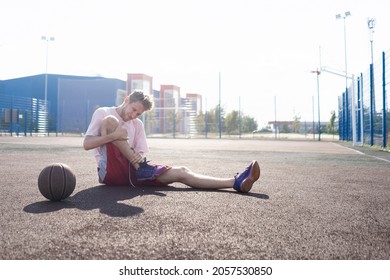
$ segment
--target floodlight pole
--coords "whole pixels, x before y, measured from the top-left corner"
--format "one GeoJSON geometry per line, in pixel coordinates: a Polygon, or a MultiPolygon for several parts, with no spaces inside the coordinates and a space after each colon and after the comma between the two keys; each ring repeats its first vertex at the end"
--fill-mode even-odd
{"type": "Polygon", "coordinates": [[[374,137],[373,133],[374,121],[373,122],[374,117],[375,99],[375,92],[374,71],[373,50],[373,36],[375,24],[375,19],[371,18],[370,17],[367,21],[368,26],[370,33],[371,54],[370,76],[370,124],[371,128],[370,145],[373,146],[374,144],[374,137]]]}
{"type": "MultiPolygon", "coordinates": [[[[311,73],[316,73],[317,75],[317,92],[318,110],[318,141],[321,141],[321,130],[320,113],[320,98],[319,81],[319,76],[321,73],[321,71],[317,69],[318,70],[311,71],[311,73]]],[[[314,126],[313,129],[314,131],[314,126]]]]}
{"type": "Polygon", "coordinates": [[[208,114],[207,110],[208,110],[207,102],[207,98],[205,98],[205,137],[207,140],[208,136],[208,114]]]}
{"type": "Polygon", "coordinates": [[[314,122],[315,115],[315,111],[314,106],[315,108],[314,101],[314,95],[312,95],[312,123],[313,139],[314,142],[315,138],[315,120],[314,122]]]}
{"type": "Polygon", "coordinates": [[[373,18],[368,18],[367,21],[368,26],[370,34],[369,33],[370,37],[371,53],[371,63],[374,64],[373,57],[373,37],[374,31],[376,20],[373,18]]]}
{"type": "Polygon", "coordinates": [[[48,137],[49,135],[49,130],[48,109],[47,102],[48,84],[48,57],[49,41],[53,41],[56,39],[53,37],[41,36],[41,40],[47,41],[46,42],[46,57],[45,76],[45,84],[44,99],[46,120],[47,132],[48,137]]]}
{"type": "Polygon", "coordinates": [[[343,19],[344,27],[344,46],[345,64],[345,74],[346,88],[346,92],[348,89],[348,69],[347,64],[348,66],[347,59],[347,44],[346,27],[346,18],[351,15],[350,11],[348,11],[343,14],[337,14],[336,17],[337,21],[339,19],[343,19]]]}
{"type": "Polygon", "coordinates": [[[219,123],[219,139],[221,139],[222,133],[222,126],[221,109],[221,74],[219,71],[219,117],[218,115],[219,123]]]}
{"type": "Polygon", "coordinates": [[[275,141],[277,138],[278,129],[277,122],[277,105],[276,105],[277,103],[276,96],[274,96],[274,114],[275,120],[274,125],[275,137],[275,141]]]}
{"type": "Polygon", "coordinates": [[[242,126],[241,111],[241,96],[239,96],[239,109],[238,113],[239,129],[239,139],[241,139],[242,130],[242,126]]]}

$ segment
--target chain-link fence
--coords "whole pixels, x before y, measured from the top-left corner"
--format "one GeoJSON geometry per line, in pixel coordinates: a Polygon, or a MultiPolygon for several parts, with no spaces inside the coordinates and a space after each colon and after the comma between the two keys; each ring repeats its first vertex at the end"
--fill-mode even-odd
{"type": "Polygon", "coordinates": [[[19,136],[20,135],[46,134],[50,120],[48,110],[44,100],[32,98],[4,95],[0,95],[0,134],[15,135],[19,136]]]}
{"type": "Polygon", "coordinates": [[[357,76],[351,76],[352,81],[348,89],[339,96],[339,134],[340,140],[350,141],[361,144],[373,146],[379,146],[385,149],[389,149],[390,133],[390,114],[387,102],[388,99],[387,86],[390,80],[390,51],[382,53],[381,59],[370,65],[369,69],[357,76]]]}

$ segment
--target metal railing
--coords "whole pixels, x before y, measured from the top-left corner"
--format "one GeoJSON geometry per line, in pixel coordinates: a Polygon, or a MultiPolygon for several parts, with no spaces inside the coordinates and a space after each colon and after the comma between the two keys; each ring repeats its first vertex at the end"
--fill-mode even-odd
{"type": "Polygon", "coordinates": [[[46,134],[49,124],[48,120],[49,112],[45,111],[48,106],[46,106],[45,101],[40,99],[23,97],[4,95],[0,95],[0,131],[1,135],[5,134],[10,135],[24,135],[24,136],[36,134],[46,134]]]}
{"type": "Polygon", "coordinates": [[[352,82],[348,88],[339,97],[339,136],[340,140],[351,141],[355,144],[375,146],[379,146],[385,149],[389,150],[390,132],[390,114],[388,106],[388,99],[387,86],[390,80],[390,51],[382,52],[381,59],[370,65],[369,69],[359,75],[359,76],[352,78],[352,82]]]}

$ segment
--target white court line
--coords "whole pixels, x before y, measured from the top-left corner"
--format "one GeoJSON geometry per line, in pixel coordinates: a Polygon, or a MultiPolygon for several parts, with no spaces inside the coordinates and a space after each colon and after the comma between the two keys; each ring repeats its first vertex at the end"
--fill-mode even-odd
{"type": "Polygon", "coordinates": [[[346,147],[334,142],[330,142],[333,144],[338,146],[349,150],[359,154],[365,155],[365,153],[359,151],[352,148],[346,147]]]}
{"type": "Polygon", "coordinates": [[[390,163],[390,160],[385,159],[380,157],[369,155],[363,152],[356,150],[352,148],[346,147],[336,143],[332,142],[332,144],[340,146],[355,152],[359,154],[374,158],[380,160],[384,161],[388,163],[390,163]]]}

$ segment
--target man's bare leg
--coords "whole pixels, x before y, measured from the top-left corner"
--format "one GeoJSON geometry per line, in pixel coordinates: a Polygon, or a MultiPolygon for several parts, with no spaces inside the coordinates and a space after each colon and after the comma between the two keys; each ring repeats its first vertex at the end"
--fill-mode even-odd
{"type": "Polygon", "coordinates": [[[203,175],[195,173],[185,167],[174,167],[159,176],[158,179],[161,183],[170,184],[176,182],[182,183],[194,188],[212,189],[233,188],[237,191],[240,192],[246,193],[250,191],[254,183],[259,179],[260,175],[260,167],[257,161],[253,160],[247,168],[242,172],[231,178],[220,178],[208,176],[203,175]]]}
{"type": "Polygon", "coordinates": [[[203,175],[195,173],[185,167],[173,167],[158,177],[158,179],[161,183],[170,184],[175,182],[179,182],[191,187],[195,188],[212,189],[233,188],[234,181],[235,181],[234,177],[230,178],[219,178],[208,176],[203,175]]]}

